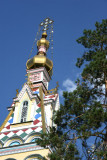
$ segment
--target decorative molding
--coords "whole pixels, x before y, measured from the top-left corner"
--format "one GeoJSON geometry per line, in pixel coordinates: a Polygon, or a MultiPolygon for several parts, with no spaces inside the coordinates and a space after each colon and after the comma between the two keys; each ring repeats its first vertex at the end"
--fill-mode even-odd
{"type": "MultiPolygon", "coordinates": [[[[14,123],[9,126],[12,128],[18,127],[22,126],[22,123],[14,123]]],[[[27,122],[23,122],[23,126],[27,126],[32,124],[34,122],[32,121],[25,121],[27,122]]]]}
{"type": "Polygon", "coordinates": [[[44,68],[46,67],[40,67],[42,68],[30,69],[31,70],[26,70],[28,74],[29,73],[42,72],[43,72],[45,76],[47,79],[47,81],[51,81],[49,80],[51,79],[46,69],[44,68]]]}
{"type": "MultiPolygon", "coordinates": [[[[10,138],[17,136],[23,139],[24,142],[26,139],[29,135],[29,134],[33,133],[31,134],[36,133],[34,134],[38,133],[36,134],[40,133],[38,134],[42,133],[42,123],[41,126],[30,127],[26,126],[28,128],[23,128],[15,130],[14,130],[3,132],[0,133],[0,140],[3,144],[10,138]]],[[[40,125],[40,122],[39,123],[40,125]]]]}
{"type": "Polygon", "coordinates": [[[29,143],[31,144],[26,145],[28,144],[24,145],[26,144],[22,145],[18,146],[20,145],[16,146],[15,146],[13,147],[14,146],[10,147],[2,148],[0,150],[0,156],[6,155],[19,153],[32,151],[37,150],[43,149],[45,148],[35,145],[37,144],[33,144],[29,143]]]}
{"type": "Polygon", "coordinates": [[[12,137],[6,140],[6,142],[5,142],[3,147],[8,147],[11,143],[16,141],[20,143],[21,144],[23,144],[23,141],[21,137],[15,136],[13,137],[12,137]]]}

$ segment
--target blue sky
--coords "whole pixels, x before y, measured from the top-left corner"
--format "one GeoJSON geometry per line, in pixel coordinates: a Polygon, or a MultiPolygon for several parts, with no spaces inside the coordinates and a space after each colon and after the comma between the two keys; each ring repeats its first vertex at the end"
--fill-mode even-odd
{"type": "MultiPolygon", "coordinates": [[[[4,0],[0,2],[0,126],[5,119],[8,113],[6,108],[11,105],[12,101],[16,94],[16,89],[21,88],[25,81],[26,67],[26,62],[28,58],[35,36],[38,30],[38,27],[41,21],[47,17],[49,17],[54,20],[54,51],[53,60],[54,66],[52,80],[50,83],[50,89],[56,87],[56,81],[59,81],[59,88],[60,94],[64,90],[72,91],[75,87],[74,83],[77,78],[81,73],[81,69],[75,68],[76,59],[82,55],[84,51],[84,49],[81,45],[77,44],[76,39],[80,37],[84,29],[94,29],[94,25],[96,21],[102,22],[100,20],[107,18],[107,0],[4,0]]],[[[47,52],[49,58],[51,56],[49,52],[47,52]]],[[[35,52],[32,56],[33,56],[37,53],[35,52]]]]}

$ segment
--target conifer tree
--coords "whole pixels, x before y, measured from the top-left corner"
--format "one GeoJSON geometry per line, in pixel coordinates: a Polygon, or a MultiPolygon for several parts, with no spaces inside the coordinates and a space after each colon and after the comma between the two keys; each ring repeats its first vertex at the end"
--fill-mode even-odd
{"type": "Polygon", "coordinates": [[[96,159],[107,159],[107,19],[101,21],[101,23],[97,22],[96,21],[94,30],[83,30],[83,36],[78,39],[77,38],[77,42],[85,47],[83,56],[77,59],[76,67],[84,66],[80,79],[76,80],[77,88],[72,92],[64,92],[63,94],[64,100],[64,104],[60,106],[60,110],[57,111],[54,115],[53,120],[57,127],[53,126],[48,133],[42,134],[41,137],[42,139],[37,142],[44,147],[50,146],[53,152],[48,155],[51,160],[74,160],[84,159],[84,155],[87,160],[96,159]],[[82,149],[79,149],[80,145],[82,146],[82,149]]]}

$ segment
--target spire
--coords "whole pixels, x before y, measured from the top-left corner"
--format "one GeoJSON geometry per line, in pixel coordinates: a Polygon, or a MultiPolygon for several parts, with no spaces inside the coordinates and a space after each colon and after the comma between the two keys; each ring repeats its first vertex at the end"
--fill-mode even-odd
{"type": "Polygon", "coordinates": [[[53,21],[48,18],[47,18],[44,20],[45,21],[40,23],[40,27],[44,29],[41,31],[43,31],[41,39],[37,41],[37,47],[38,51],[37,55],[36,55],[32,58],[28,60],[26,64],[27,70],[34,69],[41,67],[45,67],[48,72],[51,78],[52,74],[53,66],[53,62],[49,59],[46,57],[46,53],[49,47],[50,42],[48,42],[50,41],[46,39],[47,37],[47,30],[51,29],[50,30],[50,34],[52,32],[53,26],[52,27],[53,21]]]}

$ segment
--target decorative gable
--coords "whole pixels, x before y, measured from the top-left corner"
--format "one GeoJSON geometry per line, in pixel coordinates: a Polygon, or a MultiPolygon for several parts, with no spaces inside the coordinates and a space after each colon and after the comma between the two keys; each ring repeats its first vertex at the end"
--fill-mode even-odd
{"type": "Polygon", "coordinates": [[[38,101],[39,97],[38,98],[37,93],[33,93],[28,84],[26,83],[25,83],[22,89],[16,98],[13,99],[14,102],[16,102],[20,101],[22,97],[23,97],[25,92],[27,92],[29,96],[30,99],[36,98],[38,101]]]}
{"type": "MultiPolygon", "coordinates": [[[[40,133],[42,132],[42,120],[41,113],[40,100],[38,94],[37,96],[38,90],[39,89],[35,89],[35,91],[31,91],[30,86],[29,88],[28,84],[25,84],[20,92],[16,98],[14,98],[13,103],[11,107],[11,111],[10,117],[7,117],[5,121],[6,123],[0,133],[0,140],[3,144],[7,142],[11,137],[15,137],[18,136],[23,139],[24,142],[29,134],[40,133]],[[25,123],[23,120],[23,122],[21,121],[23,109],[22,107],[23,107],[24,102],[28,102],[28,104],[26,120],[25,123]],[[12,110],[13,106],[15,108],[12,110]]],[[[25,110],[24,111],[25,113],[25,110]]]]}

